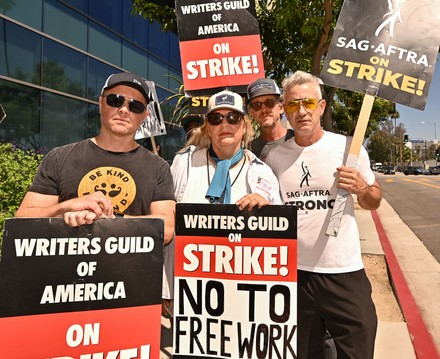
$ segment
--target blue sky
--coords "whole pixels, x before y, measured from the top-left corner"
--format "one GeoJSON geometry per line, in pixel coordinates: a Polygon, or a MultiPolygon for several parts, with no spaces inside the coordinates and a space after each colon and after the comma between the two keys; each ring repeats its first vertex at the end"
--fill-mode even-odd
{"type": "Polygon", "coordinates": [[[411,108],[407,106],[396,104],[397,111],[400,113],[400,118],[396,120],[397,124],[402,123],[404,124],[410,139],[425,139],[429,141],[434,141],[434,129],[436,129],[436,134],[437,138],[440,138],[440,63],[440,56],[438,56],[437,62],[429,91],[425,108],[423,111],[411,108]],[[432,125],[436,122],[436,126],[432,125]]]}

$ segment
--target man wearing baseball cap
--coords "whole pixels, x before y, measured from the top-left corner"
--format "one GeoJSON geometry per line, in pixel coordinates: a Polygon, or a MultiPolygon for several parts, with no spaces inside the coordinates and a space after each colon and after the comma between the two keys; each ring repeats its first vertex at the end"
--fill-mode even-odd
{"type": "Polygon", "coordinates": [[[188,114],[181,119],[181,124],[183,128],[185,131],[187,140],[190,138],[192,133],[194,129],[203,125],[204,121],[204,116],[196,114],[188,114]]]}
{"type": "Polygon", "coordinates": [[[170,242],[174,234],[174,214],[175,210],[174,187],[168,163],[138,144],[135,140],[136,131],[148,114],[148,104],[151,98],[149,85],[142,77],[126,72],[110,75],[103,86],[99,102],[101,125],[99,134],[95,137],[52,149],[43,159],[35,177],[16,214],[17,217],[63,217],[66,224],[73,227],[93,223],[96,219],[122,217],[151,217],[164,219],[165,228],[164,242],[170,242]]]}
{"type": "Polygon", "coordinates": [[[250,115],[259,125],[261,132],[260,136],[253,140],[250,145],[251,151],[260,158],[264,160],[270,150],[285,141],[293,137],[293,131],[284,127],[281,122],[281,118],[284,111],[281,99],[281,93],[279,88],[273,80],[265,78],[260,78],[249,85],[247,89],[247,108],[250,115]]]}

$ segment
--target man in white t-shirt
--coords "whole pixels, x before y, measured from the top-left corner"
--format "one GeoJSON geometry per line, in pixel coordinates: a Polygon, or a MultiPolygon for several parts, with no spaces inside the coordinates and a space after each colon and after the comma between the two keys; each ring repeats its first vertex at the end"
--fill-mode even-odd
{"type": "Polygon", "coordinates": [[[318,78],[302,71],[298,71],[283,81],[284,108],[289,122],[295,132],[295,137],[272,149],[266,160],[278,178],[283,203],[298,206],[298,358],[322,358],[326,328],[334,339],[339,358],[373,358],[377,321],[376,311],[371,298],[371,286],[364,269],[361,254],[359,233],[354,214],[353,196],[349,194],[337,237],[325,235],[338,188],[344,189],[356,197],[361,208],[372,210],[379,207],[382,195],[381,190],[370,167],[368,154],[362,146],[355,169],[344,166],[352,138],[324,131],[320,122],[326,103],[322,96],[318,78]]]}

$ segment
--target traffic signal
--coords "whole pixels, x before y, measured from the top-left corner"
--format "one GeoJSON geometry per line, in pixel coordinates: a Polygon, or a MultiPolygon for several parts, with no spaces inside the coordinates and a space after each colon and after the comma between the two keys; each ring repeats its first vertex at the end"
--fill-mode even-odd
{"type": "Polygon", "coordinates": [[[439,160],[440,160],[440,148],[437,148],[435,152],[436,154],[436,159],[439,160]]]}
{"type": "Polygon", "coordinates": [[[405,144],[407,141],[408,143],[409,137],[408,135],[404,135],[404,140],[405,144]]]}

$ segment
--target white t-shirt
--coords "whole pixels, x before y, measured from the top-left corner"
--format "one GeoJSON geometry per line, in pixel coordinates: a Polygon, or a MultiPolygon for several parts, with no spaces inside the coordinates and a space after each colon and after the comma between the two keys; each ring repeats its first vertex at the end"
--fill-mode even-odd
{"type": "MultiPolygon", "coordinates": [[[[355,271],[363,268],[360,245],[359,233],[354,214],[354,202],[352,196],[348,196],[337,238],[326,234],[332,207],[338,190],[336,186],[337,168],[343,164],[347,155],[352,139],[344,136],[324,131],[323,137],[313,145],[306,147],[297,146],[294,137],[270,152],[266,161],[279,179],[281,196],[284,204],[296,205],[298,209],[298,225],[297,229],[298,251],[298,269],[312,272],[325,273],[342,273],[355,271]]],[[[362,147],[357,163],[357,168],[368,185],[372,185],[375,179],[374,174],[371,170],[367,151],[362,147]]]]}

